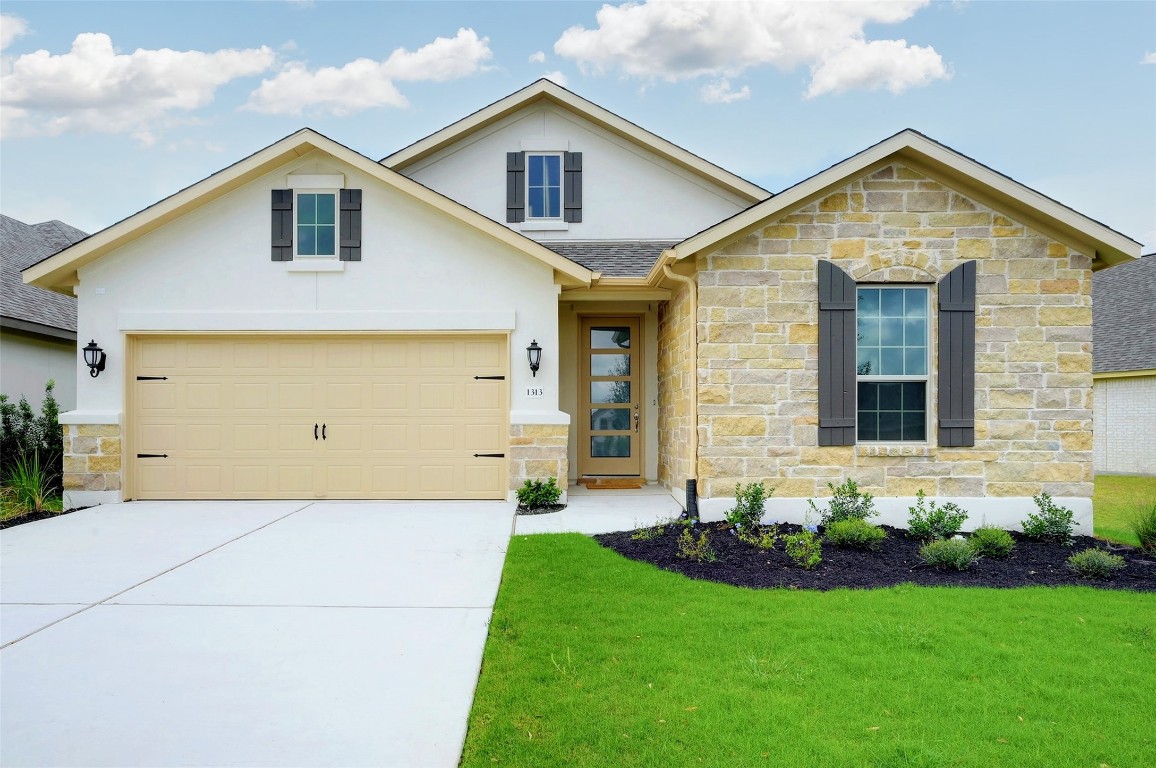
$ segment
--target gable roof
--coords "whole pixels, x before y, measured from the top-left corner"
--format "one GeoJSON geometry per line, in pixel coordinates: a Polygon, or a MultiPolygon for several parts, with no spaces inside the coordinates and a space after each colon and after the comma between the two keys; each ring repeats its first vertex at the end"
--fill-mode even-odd
{"type": "Polygon", "coordinates": [[[566,285],[589,285],[593,276],[591,271],[479,213],[340,144],[308,128],[304,128],[261,150],[52,256],[27,267],[23,273],[24,282],[66,293],[77,281],[77,270],[129,242],[172,221],[185,214],[272,171],[294,158],[319,150],[434,208],[496,240],[553,268],[557,279],[566,285]]]}
{"type": "Polygon", "coordinates": [[[1093,277],[1093,372],[1099,373],[1156,369],[1156,255],[1150,255],[1135,261],[1097,272],[1093,277]]]}
{"type": "Polygon", "coordinates": [[[683,241],[671,250],[676,261],[712,248],[759,227],[761,223],[799,208],[836,190],[851,180],[897,160],[998,211],[1013,213],[1021,222],[1098,260],[1097,268],[1121,263],[1139,256],[1141,244],[1128,237],[912,129],[907,129],[683,241]]]}
{"type": "Polygon", "coordinates": [[[7,327],[64,338],[75,338],[77,319],[76,298],[70,295],[66,296],[23,283],[20,276],[21,270],[85,238],[86,233],[57,220],[31,225],[7,216],[0,215],[0,323],[7,327]]]}
{"type": "Polygon", "coordinates": [[[770,192],[662,138],[546,79],[540,80],[382,159],[381,164],[399,171],[474,133],[539,102],[550,103],[576,114],[610,132],[648,150],[652,153],[753,203],[772,197],[770,192]]]}

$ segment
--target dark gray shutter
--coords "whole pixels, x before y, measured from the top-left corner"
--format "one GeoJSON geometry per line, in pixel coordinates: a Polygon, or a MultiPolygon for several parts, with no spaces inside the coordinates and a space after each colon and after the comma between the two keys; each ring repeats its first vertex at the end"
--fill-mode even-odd
{"type": "Polygon", "coordinates": [[[582,222],[582,152],[572,153],[567,151],[564,155],[564,222],[582,222]]]}
{"type": "Polygon", "coordinates": [[[818,261],[819,326],[819,368],[818,372],[819,404],[818,445],[823,446],[854,445],[856,440],[856,358],[857,350],[856,327],[856,283],[848,274],[830,262],[818,261]]]}
{"type": "Polygon", "coordinates": [[[974,418],[975,358],[976,262],[968,261],[955,268],[939,282],[938,379],[938,445],[945,447],[973,446],[975,442],[974,418]]]}
{"type": "Polygon", "coordinates": [[[272,210],[271,255],[272,261],[293,261],[293,190],[276,190],[272,191],[272,210]]]}
{"type": "Polygon", "coordinates": [[[362,189],[342,189],[340,193],[339,232],[340,241],[339,256],[340,261],[361,261],[361,243],[362,221],[361,205],[362,201],[362,189]]]}
{"type": "Polygon", "coordinates": [[[507,157],[507,197],[506,204],[507,210],[506,220],[510,223],[516,223],[525,221],[525,192],[526,188],[525,175],[525,152],[508,152],[507,157]]]}

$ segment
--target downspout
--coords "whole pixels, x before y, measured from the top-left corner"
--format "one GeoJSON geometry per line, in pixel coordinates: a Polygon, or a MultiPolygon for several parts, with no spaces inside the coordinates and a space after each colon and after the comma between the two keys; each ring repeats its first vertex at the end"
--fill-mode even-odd
{"type": "Polygon", "coordinates": [[[693,521],[698,521],[697,486],[697,464],[699,449],[698,420],[698,365],[697,314],[698,306],[697,279],[675,273],[670,266],[676,258],[672,252],[662,266],[665,277],[688,286],[690,305],[689,309],[692,333],[690,348],[690,367],[692,375],[692,391],[690,399],[690,417],[691,431],[689,443],[690,463],[690,476],[686,481],[686,516],[693,521]]]}

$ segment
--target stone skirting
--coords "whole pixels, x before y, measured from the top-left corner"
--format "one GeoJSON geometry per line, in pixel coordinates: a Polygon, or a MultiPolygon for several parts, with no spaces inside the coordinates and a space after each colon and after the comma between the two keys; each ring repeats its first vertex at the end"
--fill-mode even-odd
{"type": "Polygon", "coordinates": [[[81,492],[120,491],[122,486],[122,445],[121,430],[118,424],[62,424],[64,449],[63,466],[63,483],[65,492],[81,492]]]}
{"type": "Polygon", "coordinates": [[[553,476],[564,490],[568,476],[568,461],[567,448],[569,432],[569,424],[512,424],[510,428],[509,463],[509,489],[513,491],[522,486],[525,480],[544,480],[553,476]]]}

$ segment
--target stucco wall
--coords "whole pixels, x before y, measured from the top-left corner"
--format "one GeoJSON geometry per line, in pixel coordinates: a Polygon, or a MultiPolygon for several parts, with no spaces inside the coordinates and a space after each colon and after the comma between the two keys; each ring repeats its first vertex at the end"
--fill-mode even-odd
{"type": "Polygon", "coordinates": [[[83,366],[75,341],[40,337],[4,328],[0,333],[0,393],[8,395],[11,401],[18,402],[22,394],[35,411],[39,412],[47,380],[51,379],[55,382],[54,397],[62,411],[75,408],[77,374],[82,369],[87,378],[87,369],[83,366]]]}
{"type": "Polygon", "coordinates": [[[1156,475],[1156,375],[1097,378],[1094,385],[1095,409],[1094,457],[1094,471],[1103,473],[1156,475]]]}
{"type": "MultiPolygon", "coordinates": [[[[763,480],[776,487],[775,509],[801,510],[805,507],[788,499],[827,495],[826,483],[853,478],[872,493],[892,499],[886,521],[906,521],[906,503],[920,488],[935,496],[965,500],[974,517],[1011,526],[1033,507],[1030,497],[1044,490],[1075,508],[1082,529],[1090,531],[1092,483],[1091,259],[904,166],[888,166],[782,218],[698,261],[700,291],[699,354],[700,495],[718,501],[703,508],[717,514],[729,506],[735,483],[763,480]],[[969,448],[937,448],[932,427],[928,443],[863,444],[847,447],[817,447],[817,305],[816,260],[827,258],[861,282],[933,284],[964,260],[978,261],[976,328],[976,446],[969,448]]],[[[935,425],[936,376],[930,371],[928,424],[935,425]]],[[[936,359],[933,310],[931,360],[936,359]]]]}

